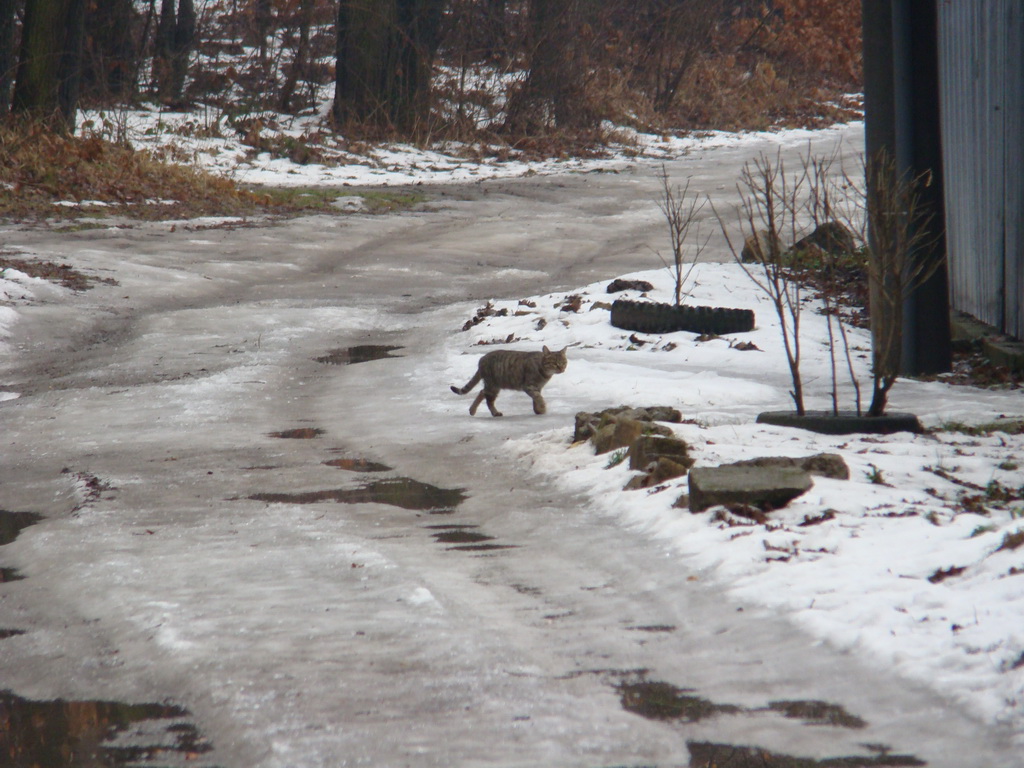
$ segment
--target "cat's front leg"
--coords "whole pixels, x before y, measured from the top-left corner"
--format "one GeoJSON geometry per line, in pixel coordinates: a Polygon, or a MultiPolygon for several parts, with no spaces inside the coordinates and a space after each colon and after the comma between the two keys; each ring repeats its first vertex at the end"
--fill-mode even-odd
{"type": "Polygon", "coordinates": [[[542,415],[546,413],[546,404],[539,390],[527,390],[526,393],[533,399],[533,407],[535,414],[542,415]]]}

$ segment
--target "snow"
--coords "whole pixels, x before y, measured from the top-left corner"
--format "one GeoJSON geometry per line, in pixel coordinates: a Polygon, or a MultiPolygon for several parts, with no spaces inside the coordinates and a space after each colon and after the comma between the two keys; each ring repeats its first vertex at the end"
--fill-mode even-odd
{"type": "Polygon", "coordinates": [[[198,105],[190,111],[173,111],[150,106],[122,110],[116,115],[95,111],[82,111],[79,124],[101,136],[128,140],[134,147],[234,179],[237,183],[282,186],[380,186],[470,182],[488,179],[593,171],[613,172],[634,162],[637,157],[669,160],[697,150],[755,144],[768,138],[782,146],[795,146],[841,130],[842,126],[823,130],[789,129],[785,131],[730,133],[713,130],[692,136],[656,135],[610,126],[622,143],[612,147],[607,157],[589,159],[563,158],[532,160],[504,145],[478,148],[450,141],[441,151],[402,143],[366,145],[323,134],[324,110],[310,110],[297,116],[253,114],[248,119],[260,122],[256,133],[279,151],[272,153],[246,145],[226,114],[212,107],[198,105]],[[287,156],[287,148],[298,142],[318,149],[322,162],[294,163],[287,156]]]}
{"type": "MultiPolygon", "coordinates": [[[[570,397],[614,405],[670,405],[681,409],[685,423],[669,425],[691,447],[698,466],[713,466],[762,455],[807,456],[824,452],[841,454],[851,470],[848,482],[815,477],[813,489],[760,525],[712,509],[697,515],[672,505],[688,489],[685,477],[648,490],[622,490],[633,473],[625,462],[608,469],[609,456],[596,454],[589,443],[572,444],[571,425],[515,441],[514,450],[523,468],[587,498],[591,509],[668,544],[687,568],[736,597],[784,612],[806,630],[844,650],[859,653],[958,700],[987,721],[1009,724],[1024,737],[1024,549],[1003,546],[1006,535],[1024,533],[1024,501],[996,501],[1000,486],[1019,496],[1024,483],[1024,436],[995,431],[982,437],[942,430],[926,434],[829,436],[754,423],[759,411],[790,409],[789,376],[776,317],[740,265],[708,263],[696,267],[689,304],[754,309],[757,321],[755,331],[702,342],[693,334],[646,335],[614,329],[599,302],[611,303],[603,281],[571,292],[585,297],[578,314],[559,309],[565,293],[525,298],[537,308],[515,301],[494,301],[494,309],[509,314],[491,317],[453,339],[450,349],[451,380],[468,379],[476,353],[488,350],[490,341],[515,336],[512,348],[569,347],[570,365],[545,390],[551,411],[570,406],[570,397]],[[929,577],[953,566],[966,569],[934,584],[929,577]],[[836,517],[816,525],[800,526],[832,509],[836,517]],[[752,341],[758,350],[738,351],[735,342],[752,341]],[[991,490],[989,497],[952,480],[991,490]]],[[[1021,393],[901,379],[893,391],[891,411],[914,411],[929,429],[954,421],[976,425],[1024,417],[1021,393]]],[[[809,388],[809,408],[828,408],[829,371],[824,318],[810,301],[802,313],[805,356],[801,368],[809,388]]],[[[652,282],[651,301],[671,302],[672,277],[662,269],[623,276],[652,282]]],[[[862,351],[854,362],[863,388],[870,384],[868,360],[862,351]]],[[[852,348],[870,350],[870,334],[850,328],[852,348]]],[[[852,386],[841,387],[840,408],[852,408],[852,386]]]]}
{"type": "MultiPolygon", "coordinates": [[[[754,309],[758,321],[755,331],[702,342],[684,332],[663,337],[641,334],[642,346],[608,323],[606,280],[565,293],[529,297],[535,308],[513,301],[494,301],[495,308],[509,310],[449,339],[445,366],[452,382],[468,380],[478,355],[513,334],[512,348],[569,347],[570,368],[545,389],[550,411],[571,413],[576,401],[603,402],[608,406],[662,404],[679,407],[686,422],[670,428],[691,445],[698,466],[712,466],[758,455],[804,456],[822,452],[839,453],[850,467],[850,481],[816,478],[810,492],[771,516],[769,525],[748,524],[714,510],[696,514],[672,505],[686,489],[685,477],[648,490],[622,490],[632,473],[625,463],[612,467],[587,444],[571,444],[571,424],[514,440],[511,447],[524,473],[535,473],[586,499],[593,514],[613,518],[671,547],[681,565],[714,588],[783,613],[812,634],[955,698],[988,721],[1009,724],[1024,739],[1024,549],[1003,547],[1007,535],[1024,532],[1024,503],[969,488],[1019,490],[1024,484],[1024,436],[995,431],[977,436],[942,430],[923,435],[829,436],[755,424],[759,411],[788,409],[790,383],[777,322],[766,299],[737,264],[706,263],[691,274],[689,303],[754,309]],[[558,304],[570,292],[585,297],[580,312],[563,312],[558,304]],[[928,577],[955,566],[966,570],[932,584],[928,577]],[[813,526],[799,525],[832,508],[836,517],[813,526]],[[740,352],[734,342],[751,341],[758,349],[740,352]]],[[[247,153],[220,116],[203,116],[205,131],[187,130],[197,114],[139,109],[118,117],[135,147],[166,151],[172,143],[197,165],[247,183],[289,185],[423,184],[619,168],[636,162],[636,152],[652,163],[692,151],[763,141],[765,134],[712,134],[686,138],[633,135],[631,144],[605,159],[541,161],[474,159],[402,145],[331,151],[329,163],[301,165],[263,153],[247,153]]],[[[976,425],[1024,417],[1024,399],[1018,391],[983,390],[937,382],[900,381],[893,392],[891,410],[913,410],[930,429],[953,421],[976,425]]],[[[824,320],[811,301],[803,311],[804,371],[809,408],[828,408],[829,363],[824,320]]],[[[37,281],[11,269],[0,272],[0,345],[9,336],[20,304],[32,300],[37,281]]],[[[869,335],[851,328],[855,367],[863,385],[869,383],[869,335]]],[[[671,278],[663,269],[625,276],[653,282],[652,300],[671,300],[671,278]]],[[[416,610],[435,611],[438,603],[428,589],[415,586],[397,598],[416,610]]],[[[316,114],[284,122],[281,135],[299,137],[314,129],[316,114]]],[[[771,134],[776,143],[795,147],[824,133],[800,130],[771,134]]],[[[194,642],[167,625],[157,639],[170,647],[194,642]]],[[[175,607],[155,604],[141,620],[159,624],[175,607]]],[[[458,399],[428,406],[455,412],[468,404],[458,399]]],[[[841,406],[852,406],[850,384],[841,383],[841,406]]],[[[356,208],[358,201],[345,196],[337,204],[356,208]]]]}

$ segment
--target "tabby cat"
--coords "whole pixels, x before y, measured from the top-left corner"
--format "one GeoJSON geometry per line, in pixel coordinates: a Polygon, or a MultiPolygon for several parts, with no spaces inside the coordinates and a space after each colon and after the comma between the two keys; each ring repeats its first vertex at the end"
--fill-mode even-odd
{"type": "Polygon", "coordinates": [[[526,352],[507,350],[495,350],[484,355],[479,361],[477,371],[469,382],[462,388],[451,386],[452,391],[460,395],[468,394],[482,379],[483,387],[468,411],[473,416],[481,402],[485,399],[492,416],[499,417],[504,415],[495,408],[495,401],[501,389],[510,389],[524,392],[532,398],[535,414],[546,413],[546,405],[540,391],[553,375],[564,372],[567,366],[566,349],[552,353],[546,345],[541,352],[526,352]]]}

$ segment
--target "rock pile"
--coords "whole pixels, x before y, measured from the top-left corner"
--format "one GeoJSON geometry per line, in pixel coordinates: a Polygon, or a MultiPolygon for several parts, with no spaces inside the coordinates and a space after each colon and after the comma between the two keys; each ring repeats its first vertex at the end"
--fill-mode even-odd
{"type": "Polygon", "coordinates": [[[676,503],[677,507],[688,507],[695,513],[717,506],[749,510],[759,518],[766,512],[782,507],[809,490],[813,486],[812,475],[843,480],[849,479],[849,469],[841,455],[824,453],[806,457],[761,457],[715,467],[695,467],[688,443],[676,436],[665,423],[680,423],[683,417],[677,409],[665,406],[633,407],[622,406],[597,412],[580,412],[576,414],[573,442],[590,441],[598,455],[622,450],[631,470],[640,472],[625,485],[626,490],[654,487],[673,479],[688,475],[688,491],[676,503]]]}

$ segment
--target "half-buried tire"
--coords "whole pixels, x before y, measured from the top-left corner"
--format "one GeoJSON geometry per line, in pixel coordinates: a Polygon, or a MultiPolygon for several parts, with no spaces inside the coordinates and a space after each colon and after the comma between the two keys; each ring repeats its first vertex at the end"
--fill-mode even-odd
{"type": "Polygon", "coordinates": [[[619,299],[612,304],[610,323],[620,329],[656,334],[684,331],[700,334],[721,335],[753,331],[755,319],[753,310],[700,306],[677,306],[663,303],[647,302],[619,299]]]}

